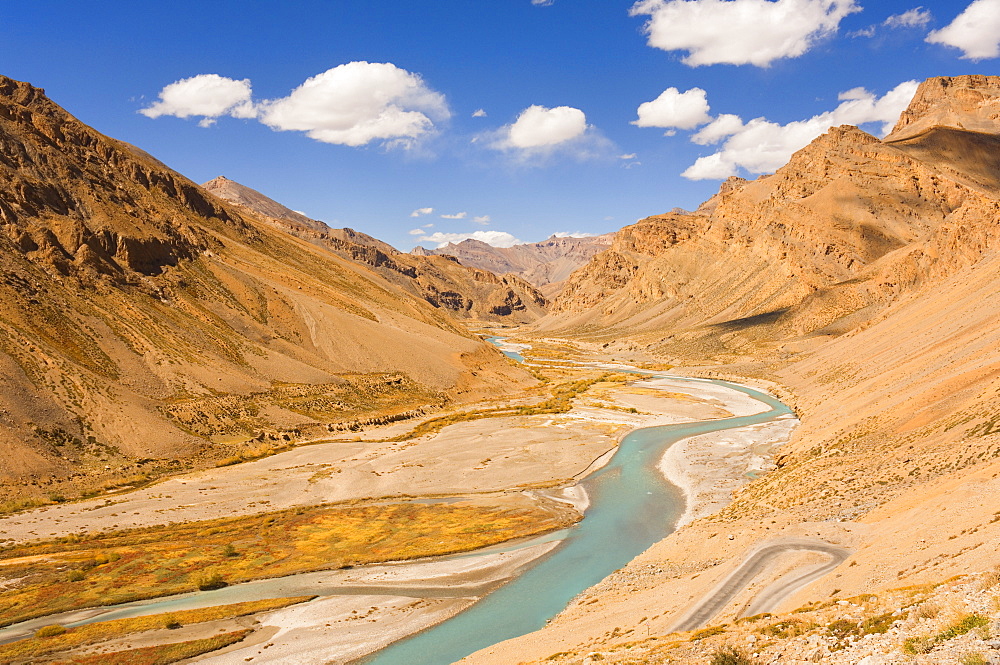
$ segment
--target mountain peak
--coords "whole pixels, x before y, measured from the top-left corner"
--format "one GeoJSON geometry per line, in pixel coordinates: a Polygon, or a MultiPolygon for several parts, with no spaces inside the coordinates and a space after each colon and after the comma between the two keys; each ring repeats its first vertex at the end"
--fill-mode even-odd
{"type": "Polygon", "coordinates": [[[901,115],[895,127],[885,140],[891,142],[911,138],[935,127],[944,127],[990,134],[1000,134],[1000,76],[974,75],[962,75],[951,77],[932,77],[920,84],[909,106],[901,115]]]}
{"type": "Polygon", "coordinates": [[[258,214],[285,222],[300,225],[318,231],[322,231],[328,228],[325,223],[310,218],[281,204],[253,189],[221,175],[201,185],[203,189],[228,202],[248,209],[258,214]]]}

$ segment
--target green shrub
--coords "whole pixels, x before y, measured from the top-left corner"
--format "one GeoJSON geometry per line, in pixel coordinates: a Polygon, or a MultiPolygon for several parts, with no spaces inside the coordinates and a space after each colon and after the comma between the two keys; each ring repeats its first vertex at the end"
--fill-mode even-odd
{"type": "Polygon", "coordinates": [[[725,626],[712,626],[699,630],[694,633],[690,639],[693,641],[700,640],[725,632],[725,626]]]}
{"type": "Polygon", "coordinates": [[[772,617],[773,615],[769,613],[763,613],[759,614],[743,617],[736,619],[735,623],[738,625],[741,625],[745,623],[754,623],[762,619],[772,617]]]}
{"type": "Polygon", "coordinates": [[[714,652],[710,661],[710,665],[755,665],[756,661],[742,650],[733,646],[724,646],[714,652]]]}
{"type": "Polygon", "coordinates": [[[41,628],[36,631],[35,637],[42,638],[58,636],[66,632],[67,629],[63,626],[58,624],[53,624],[41,628]]]}
{"type": "Polygon", "coordinates": [[[925,637],[910,637],[905,640],[903,646],[904,653],[911,655],[915,655],[928,653],[932,649],[934,645],[933,641],[925,637]]]}
{"type": "Polygon", "coordinates": [[[963,654],[960,658],[961,665],[987,665],[988,662],[981,652],[971,652],[963,654]]]}
{"type": "Polygon", "coordinates": [[[892,626],[896,619],[892,613],[885,613],[880,615],[874,616],[864,620],[860,627],[862,634],[882,634],[887,632],[892,626]]]}
{"type": "Polygon", "coordinates": [[[86,578],[83,572],[79,570],[73,570],[68,573],[67,578],[68,582],[77,582],[82,581],[86,578]]]}
{"type": "Polygon", "coordinates": [[[905,653],[912,655],[927,653],[933,649],[935,645],[942,643],[965,634],[976,628],[987,626],[990,621],[986,618],[975,614],[971,614],[964,617],[942,632],[932,637],[912,637],[905,640],[903,647],[905,653]]]}
{"type": "Polygon", "coordinates": [[[987,618],[975,614],[971,614],[964,617],[950,627],[933,638],[934,641],[938,643],[946,641],[965,634],[975,628],[986,626],[990,623],[987,618]]]}
{"type": "Polygon", "coordinates": [[[856,622],[846,619],[837,619],[829,624],[826,631],[832,636],[839,638],[847,637],[851,635],[855,635],[859,633],[859,627],[856,622]]]}
{"type": "Polygon", "coordinates": [[[214,573],[212,574],[198,578],[197,583],[199,590],[205,591],[219,589],[226,587],[228,584],[219,573],[214,573]]]}
{"type": "Polygon", "coordinates": [[[814,623],[810,623],[797,619],[790,619],[779,621],[762,628],[757,631],[762,634],[783,639],[787,639],[799,636],[818,626],[814,623]]]}

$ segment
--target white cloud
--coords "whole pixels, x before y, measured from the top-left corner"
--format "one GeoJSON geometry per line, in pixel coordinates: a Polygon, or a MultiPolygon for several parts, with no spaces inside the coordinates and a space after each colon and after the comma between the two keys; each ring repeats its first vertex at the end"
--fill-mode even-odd
{"type": "Polygon", "coordinates": [[[472,113],[472,117],[487,117],[487,113],[484,109],[480,108],[481,109],[478,109],[472,113]]]}
{"type": "Polygon", "coordinates": [[[531,4],[535,6],[550,6],[554,4],[555,0],[531,0],[531,4]]]}
{"type": "Polygon", "coordinates": [[[467,233],[448,233],[438,232],[418,238],[419,242],[437,243],[437,248],[441,248],[450,243],[457,243],[470,238],[498,247],[508,247],[523,243],[510,233],[499,231],[475,231],[467,233]]]}
{"type": "Polygon", "coordinates": [[[642,127],[650,127],[692,129],[711,120],[705,90],[695,87],[682,93],[675,87],[668,87],[655,100],[642,103],[637,110],[638,119],[630,124],[642,127]]]}
{"type": "MultiPolygon", "coordinates": [[[[916,7],[900,14],[892,15],[885,19],[881,25],[892,29],[919,28],[925,27],[933,18],[931,12],[921,7],[916,7]]],[[[877,28],[875,25],[870,25],[865,28],[852,31],[847,33],[846,37],[855,38],[861,37],[870,38],[876,36],[877,28]]]]}
{"type": "Polygon", "coordinates": [[[857,88],[840,93],[841,104],[833,110],[802,120],[781,125],[758,117],[745,123],[736,116],[721,116],[692,137],[693,142],[705,144],[725,141],[720,151],[700,158],[681,175],[689,179],[721,179],[736,174],[740,168],[753,173],[772,172],[784,164],[795,151],[803,147],[832,126],[881,123],[880,131],[883,135],[888,133],[912,98],[918,85],[916,81],[908,81],[900,84],[880,98],[863,88],[857,88]]]}
{"type": "Polygon", "coordinates": [[[857,100],[866,99],[872,95],[862,85],[848,90],[840,92],[837,97],[839,101],[852,100],[857,100]]]}
{"type": "Polygon", "coordinates": [[[566,106],[551,108],[534,105],[522,111],[513,124],[504,128],[507,146],[520,149],[546,148],[570,141],[583,135],[587,128],[585,115],[581,110],[566,106]]]}
{"type": "MultiPolygon", "coordinates": [[[[593,237],[596,235],[592,233],[581,232],[557,232],[552,234],[553,237],[566,238],[580,238],[593,237]]],[[[612,219],[610,218],[604,218],[607,219],[612,219]]]]}
{"type": "Polygon", "coordinates": [[[1000,0],[975,0],[946,27],[932,32],[927,36],[926,42],[937,43],[957,48],[963,51],[962,59],[979,60],[1000,57],[1000,0]]]}
{"type": "Polygon", "coordinates": [[[636,153],[630,153],[628,154],[622,154],[617,156],[618,159],[623,160],[631,160],[636,159],[637,155],[636,153]]]}
{"type": "Polygon", "coordinates": [[[485,131],[471,139],[471,143],[484,145],[492,149],[506,152],[516,163],[526,166],[539,166],[558,156],[567,156],[579,160],[613,160],[619,149],[594,126],[588,125],[583,111],[572,107],[564,106],[549,108],[537,104],[523,110],[514,122],[491,131],[485,131]]]}
{"type": "Polygon", "coordinates": [[[691,66],[718,64],[751,64],[761,67],[768,66],[774,60],[803,55],[819,39],[836,32],[843,17],[862,9],[852,0],[640,0],[630,8],[630,16],[647,15],[651,17],[644,26],[650,46],[668,51],[687,51],[688,55],[681,60],[691,66]]]}
{"type": "Polygon", "coordinates": [[[452,214],[444,214],[440,215],[441,218],[446,219],[463,219],[467,217],[468,213],[463,211],[458,213],[452,214]]]}
{"type": "Polygon", "coordinates": [[[492,221],[490,215],[484,215],[480,216],[476,216],[472,219],[473,223],[484,225],[489,225],[492,221]]]}
{"type": "Polygon", "coordinates": [[[434,122],[450,118],[450,112],[443,96],[427,87],[420,76],[397,67],[390,63],[373,63],[357,61],[335,67],[308,79],[285,98],[260,103],[260,121],[276,130],[304,131],[309,137],[322,142],[358,147],[380,139],[390,146],[402,145],[409,148],[417,139],[433,130],[434,122]]]}
{"type": "Polygon", "coordinates": [[[700,145],[707,145],[717,143],[726,137],[738,133],[743,127],[743,123],[741,118],[733,114],[721,114],[691,137],[691,141],[700,145]]]}
{"type": "Polygon", "coordinates": [[[868,26],[867,28],[855,30],[855,31],[848,32],[846,36],[851,38],[864,37],[871,38],[876,34],[876,30],[875,26],[868,26]]]}
{"type": "Polygon", "coordinates": [[[931,21],[932,17],[931,12],[921,6],[909,10],[900,14],[890,16],[884,21],[883,25],[892,28],[911,28],[924,27],[931,21]]]}
{"type": "Polygon", "coordinates": [[[411,235],[425,235],[426,231],[422,228],[417,228],[415,229],[411,229],[408,233],[411,235]]]}
{"type": "Polygon", "coordinates": [[[359,147],[378,140],[388,147],[412,147],[417,140],[435,130],[435,123],[448,119],[451,115],[443,95],[428,88],[419,75],[401,69],[390,63],[372,63],[359,61],[340,65],[308,79],[286,97],[254,103],[251,98],[251,85],[249,79],[239,81],[212,74],[200,75],[177,81],[162,89],[159,101],[139,111],[152,119],[168,114],[180,117],[202,116],[201,125],[206,126],[225,115],[241,118],[256,118],[273,129],[303,131],[311,138],[322,142],[359,147]]]}
{"type": "Polygon", "coordinates": [[[139,112],[150,118],[157,118],[165,115],[186,118],[193,116],[202,116],[201,126],[210,126],[221,116],[228,115],[239,118],[252,118],[257,114],[251,99],[251,84],[249,79],[236,80],[213,74],[203,74],[179,80],[164,87],[159,94],[159,100],[139,112]]]}
{"type": "Polygon", "coordinates": [[[425,207],[423,208],[419,208],[415,210],[410,213],[410,217],[417,217],[433,213],[434,209],[431,207],[425,207]]]}

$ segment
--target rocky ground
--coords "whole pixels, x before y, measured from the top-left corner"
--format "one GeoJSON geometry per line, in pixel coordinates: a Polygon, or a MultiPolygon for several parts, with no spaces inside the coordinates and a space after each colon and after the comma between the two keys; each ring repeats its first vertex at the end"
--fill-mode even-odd
{"type": "Polygon", "coordinates": [[[877,595],[868,594],[807,605],[783,616],[763,614],[692,632],[645,636],[640,629],[630,639],[612,648],[595,648],[552,654],[543,661],[570,664],[707,663],[727,652],[741,659],[718,661],[743,665],[826,663],[834,665],[885,665],[910,664],[975,665],[1000,662],[1000,574],[993,572],[959,577],[942,583],[901,588],[877,595]]]}

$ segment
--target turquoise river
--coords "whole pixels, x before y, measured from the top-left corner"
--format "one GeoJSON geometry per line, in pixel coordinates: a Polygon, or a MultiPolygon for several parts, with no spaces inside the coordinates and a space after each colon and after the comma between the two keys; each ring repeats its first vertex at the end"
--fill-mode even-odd
{"type": "MultiPolygon", "coordinates": [[[[592,586],[671,533],[684,508],[683,496],[662,475],[657,466],[666,449],[678,440],[701,434],[762,423],[792,412],[787,406],[766,394],[739,385],[718,381],[709,381],[762,401],[769,409],[756,415],[638,429],[625,436],[610,462],[580,482],[591,499],[583,520],[571,529],[558,547],[523,573],[456,616],[421,632],[399,641],[360,661],[366,665],[447,665],[490,645],[541,629],[547,621],[564,609],[575,596],[592,586]]],[[[709,380],[669,377],[697,382],[709,380]]]]}

